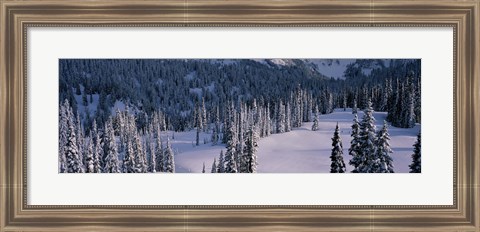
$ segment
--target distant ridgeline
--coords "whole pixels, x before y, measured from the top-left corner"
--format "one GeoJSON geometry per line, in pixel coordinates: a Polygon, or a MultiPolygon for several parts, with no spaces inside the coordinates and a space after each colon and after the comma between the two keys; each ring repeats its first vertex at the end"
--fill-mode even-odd
{"type": "MultiPolygon", "coordinates": [[[[380,60],[367,59],[357,60],[347,65],[344,74],[344,78],[335,79],[322,74],[313,63],[308,60],[292,59],[281,63],[268,60],[261,61],[248,59],[236,60],[130,59],[61,59],[59,63],[60,79],[59,105],[68,100],[75,116],[79,118],[86,134],[92,129],[94,119],[98,128],[103,128],[110,117],[115,116],[117,111],[127,111],[135,116],[137,130],[145,130],[154,115],[160,114],[164,117],[166,129],[177,131],[189,130],[203,124],[203,128],[223,122],[226,126],[233,111],[250,111],[261,112],[263,118],[285,122],[285,125],[267,125],[280,130],[287,130],[291,127],[300,127],[302,122],[312,121],[315,111],[324,114],[330,113],[336,108],[364,109],[370,98],[374,110],[388,112],[388,120],[393,126],[405,128],[412,127],[421,120],[420,83],[421,64],[419,59],[406,60],[402,59],[380,60]]],[[[260,133],[267,133],[265,128],[261,128],[260,133]]]]}

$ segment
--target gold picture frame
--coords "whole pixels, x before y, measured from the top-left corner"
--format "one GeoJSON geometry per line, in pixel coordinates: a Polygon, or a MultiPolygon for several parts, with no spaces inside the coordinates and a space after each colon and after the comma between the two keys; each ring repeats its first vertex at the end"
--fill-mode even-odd
{"type": "Polygon", "coordinates": [[[0,226],[0,231],[255,231],[416,231],[480,231],[480,144],[478,140],[480,136],[480,85],[480,0],[422,0],[418,1],[396,0],[391,1],[369,0],[335,1],[321,0],[276,1],[268,0],[240,0],[224,1],[202,0],[195,1],[177,0],[158,1],[144,0],[109,1],[105,0],[86,1],[34,0],[19,1],[13,0],[0,0],[0,108],[0,226]],[[26,160],[27,138],[26,55],[27,49],[26,28],[39,27],[107,27],[111,26],[132,27],[301,27],[305,26],[334,27],[454,27],[454,141],[454,204],[450,206],[243,206],[85,206],[33,206],[27,204],[26,160]]]}

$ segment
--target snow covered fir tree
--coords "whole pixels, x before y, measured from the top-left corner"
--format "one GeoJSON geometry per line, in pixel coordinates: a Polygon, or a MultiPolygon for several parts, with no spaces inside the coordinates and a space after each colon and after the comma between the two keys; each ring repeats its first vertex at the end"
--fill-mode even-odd
{"type": "Polygon", "coordinates": [[[158,174],[177,173],[333,173],[416,173],[421,172],[420,150],[421,102],[421,64],[419,59],[188,59],[60,59],[59,64],[59,145],[58,172],[63,173],[154,173],[158,174]]]}
{"type": "Polygon", "coordinates": [[[410,170],[410,173],[421,173],[421,134],[419,131],[417,138],[417,139],[414,145],[414,152],[412,155],[412,162],[409,166],[410,170]]]}
{"type": "Polygon", "coordinates": [[[345,164],[343,158],[343,148],[342,141],[339,134],[339,128],[338,123],[337,123],[332,141],[332,152],[330,157],[331,161],[331,168],[330,172],[333,173],[343,173],[346,171],[345,168],[345,164]]]}

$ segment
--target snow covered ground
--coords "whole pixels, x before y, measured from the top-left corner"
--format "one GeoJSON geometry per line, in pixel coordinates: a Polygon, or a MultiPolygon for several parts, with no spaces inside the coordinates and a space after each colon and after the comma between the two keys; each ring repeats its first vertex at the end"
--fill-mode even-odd
{"type": "MultiPolygon", "coordinates": [[[[353,167],[347,164],[351,157],[347,154],[350,146],[350,136],[353,117],[350,110],[336,109],[333,113],[320,116],[319,131],[311,131],[311,123],[304,123],[302,127],[283,134],[274,134],[268,137],[260,139],[258,151],[258,173],[328,173],[330,169],[331,140],[337,121],[339,124],[344,152],[344,159],[349,173],[353,167]]],[[[177,173],[198,173],[202,171],[203,163],[205,163],[206,173],[210,172],[213,159],[218,158],[220,151],[225,149],[223,143],[212,147],[211,143],[203,144],[204,138],[210,140],[211,133],[201,133],[200,146],[194,146],[195,136],[195,131],[187,132],[175,133],[172,146],[176,153],[175,162],[177,173]]],[[[414,128],[406,129],[389,126],[390,140],[391,147],[393,151],[394,169],[396,173],[407,173],[409,170],[408,166],[411,162],[411,156],[417,133],[421,129],[418,123],[414,128]]],[[[374,116],[376,120],[377,130],[381,129],[386,116],[386,112],[375,112],[374,116]]],[[[364,112],[359,111],[358,117],[360,122],[364,112]]],[[[172,137],[172,131],[168,135],[172,137]]]]}

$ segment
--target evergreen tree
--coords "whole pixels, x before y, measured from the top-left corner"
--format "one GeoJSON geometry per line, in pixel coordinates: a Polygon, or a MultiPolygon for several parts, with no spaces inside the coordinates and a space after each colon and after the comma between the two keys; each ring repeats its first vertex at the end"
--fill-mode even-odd
{"type": "Polygon", "coordinates": [[[245,142],[245,151],[244,158],[242,164],[244,164],[245,168],[245,172],[250,173],[256,173],[257,169],[257,151],[258,143],[257,145],[258,137],[256,130],[255,125],[251,124],[249,129],[247,133],[247,138],[245,142]]]}
{"type": "Polygon", "coordinates": [[[118,153],[117,146],[114,133],[113,122],[112,118],[110,116],[110,118],[105,125],[104,142],[105,147],[104,151],[106,155],[105,161],[104,172],[107,173],[119,173],[120,171],[119,163],[118,158],[118,153]]]}
{"type": "Polygon", "coordinates": [[[123,161],[123,165],[122,172],[125,173],[135,173],[135,154],[133,143],[131,138],[128,138],[124,157],[123,161]]]}
{"type": "Polygon", "coordinates": [[[265,110],[265,119],[266,117],[265,126],[265,136],[269,136],[271,133],[271,121],[272,121],[270,116],[270,112],[269,105],[268,103],[267,106],[265,110]]]}
{"type": "Polygon", "coordinates": [[[201,128],[199,127],[197,127],[196,130],[196,146],[199,146],[200,134],[200,132],[201,128]]]}
{"type": "Polygon", "coordinates": [[[244,136],[242,124],[243,117],[241,113],[240,113],[238,117],[238,121],[239,123],[237,131],[238,131],[238,140],[236,140],[235,154],[235,158],[237,170],[239,173],[246,172],[246,164],[243,162],[244,158],[244,136]]]}
{"type": "MultiPolygon", "coordinates": [[[[306,94],[305,110],[306,122],[310,122],[312,121],[312,117],[311,119],[313,109],[312,108],[312,97],[313,99],[311,92],[310,94],[306,94]]],[[[287,113],[287,117],[289,114],[290,113],[287,113]]]]}
{"type": "Polygon", "coordinates": [[[203,120],[202,113],[202,112],[199,105],[198,106],[198,101],[195,105],[194,114],[194,127],[198,129],[201,129],[203,125],[202,118],[203,120]]]}
{"type": "Polygon", "coordinates": [[[155,147],[153,132],[153,124],[150,124],[148,129],[147,140],[147,145],[149,157],[149,166],[148,171],[154,173],[156,173],[157,169],[157,164],[156,160],[155,147]]]}
{"type": "Polygon", "coordinates": [[[174,154],[169,141],[169,139],[167,136],[167,142],[164,155],[164,172],[171,173],[175,173],[174,154]]]}
{"type": "Polygon", "coordinates": [[[417,136],[417,139],[414,145],[414,152],[412,155],[412,162],[409,166],[410,170],[410,173],[421,173],[421,133],[419,132],[417,136]]]}
{"type": "Polygon", "coordinates": [[[343,147],[341,138],[339,134],[339,128],[338,123],[337,123],[332,141],[332,146],[333,146],[330,158],[331,160],[331,168],[330,173],[342,173],[346,172],[345,165],[343,158],[343,147]]]}
{"type": "Polygon", "coordinates": [[[300,85],[297,85],[295,92],[295,106],[294,119],[295,123],[294,127],[301,127],[302,123],[302,112],[303,112],[302,108],[303,104],[302,99],[302,90],[300,85]]]}
{"type": "Polygon", "coordinates": [[[257,115],[258,113],[258,122],[256,123],[259,133],[260,138],[262,138],[266,136],[265,127],[265,120],[264,111],[263,109],[259,109],[257,115]]]}
{"type": "Polygon", "coordinates": [[[386,79],[384,88],[382,97],[381,98],[381,102],[379,108],[380,111],[389,111],[389,107],[388,102],[392,93],[392,88],[390,83],[390,79],[386,79]]]}
{"type": "Polygon", "coordinates": [[[214,127],[212,132],[212,136],[211,141],[212,139],[212,145],[217,145],[219,140],[220,126],[219,113],[219,109],[217,106],[215,116],[214,127]]]}
{"type": "Polygon", "coordinates": [[[205,103],[205,100],[202,96],[202,107],[201,111],[202,121],[203,124],[202,125],[203,132],[206,132],[207,130],[207,126],[208,122],[207,119],[207,115],[205,103]]]}
{"type": "Polygon", "coordinates": [[[408,96],[408,106],[406,110],[406,115],[405,122],[406,120],[405,127],[408,128],[413,128],[415,125],[415,110],[414,97],[414,93],[409,93],[408,96]]]}
{"type": "MultiPolygon", "coordinates": [[[[291,131],[291,112],[290,105],[287,101],[285,112],[285,124],[284,122],[285,128],[285,132],[287,132],[291,131]]],[[[307,121],[310,121],[310,117],[307,117],[307,121]]],[[[311,110],[310,112],[309,110],[308,115],[310,115],[311,110]]]]}
{"type": "Polygon", "coordinates": [[[355,168],[351,171],[354,173],[358,173],[359,171],[359,166],[364,162],[364,158],[360,145],[360,134],[359,123],[358,119],[357,114],[355,114],[352,126],[351,137],[352,138],[350,144],[349,153],[352,157],[348,163],[354,167],[355,168]]]}
{"type": "MultiPolygon", "coordinates": [[[[160,121],[159,119],[160,125],[160,130],[164,131],[167,130],[167,124],[165,116],[161,111],[159,115],[160,121]]],[[[173,141],[175,138],[173,133],[172,137],[173,141]]]]}
{"type": "Polygon", "coordinates": [[[92,139],[90,135],[88,138],[87,136],[86,144],[87,148],[85,152],[85,172],[88,173],[95,173],[94,156],[93,140],[92,139]]]}
{"type": "Polygon", "coordinates": [[[77,112],[76,119],[76,126],[75,124],[76,131],[77,145],[78,153],[80,160],[80,164],[81,162],[82,169],[86,169],[84,167],[84,158],[85,160],[84,153],[84,147],[85,145],[83,129],[80,118],[80,113],[77,112]]]}
{"type": "Polygon", "coordinates": [[[66,168],[66,172],[71,173],[83,173],[84,171],[78,149],[78,142],[76,133],[76,129],[74,121],[74,116],[70,107],[68,101],[66,101],[64,106],[66,110],[67,125],[67,142],[65,146],[66,168]]]}
{"type": "Polygon", "coordinates": [[[120,112],[120,111],[117,107],[116,112],[115,119],[115,123],[114,130],[116,127],[116,131],[118,131],[119,138],[120,140],[120,144],[119,151],[121,152],[125,151],[126,147],[126,141],[128,137],[128,128],[125,115],[126,114],[129,112],[120,112]]]}
{"type": "Polygon", "coordinates": [[[138,132],[136,130],[134,136],[135,157],[135,172],[140,173],[146,173],[148,170],[146,155],[144,147],[144,144],[138,132]]]}
{"type": "Polygon", "coordinates": [[[91,132],[91,137],[93,138],[94,146],[94,153],[93,157],[94,163],[94,172],[97,173],[101,173],[103,168],[102,167],[102,162],[103,146],[102,146],[100,134],[97,128],[97,124],[95,120],[93,122],[93,128],[91,132]]]}
{"type": "Polygon", "coordinates": [[[331,92],[330,94],[329,92],[328,97],[327,112],[328,114],[333,112],[334,108],[333,101],[333,96],[331,92]]]}
{"type": "Polygon", "coordinates": [[[156,123],[155,130],[155,145],[156,167],[156,171],[161,172],[165,172],[164,165],[164,150],[163,145],[161,139],[161,130],[159,125],[157,124],[156,123]]]}
{"type": "Polygon", "coordinates": [[[285,131],[285,107],[281,99],[277,107],[277,113],[276,120],[277,118],[276,127],[276,133],[284,133],[285,131]]]}
{"type": "Polygon", "coordinates": [[[236,173],[238,172],[237,167],[237,163],[235,160],[235,158],[234,153],[228,151],[228,147],[225,156],[225,173],[236,173]]]}
{"type": "Polygon", "coordinates": [[[319,109],[321,114],[327,114],[328,110],[328,100],[326,94],[327,94],[326,90],[320,94],[320,109],[319,109]]]}
{"type": "Polygon", "coordinates": [[[312,131],[317,131],[319,128],[318,112],[318,106],[315,106],[314,111],[314,116],[312,128],[312,131]]]}
{"type": "Polygon", "coordinates": [[[390,154],[394,152],[391,150],[389,142],[390,138],[389,135],[386,121],[385,120],[382,128],[378,133],[376,143],[376,156],[375,156],[378,161],[378,163],[376,163],[377,167],[374,168],[375,172],[382,173],[394,173],[393,167],[394,168],[392,156],[391,158],[390,154]]]}
{"type": "Polygon", "coordinates": [[[232,173],[237,172],[237,161],[235,158],[237,143],[237,139],[236,126],[237,128],[235,117],[230,121],[230,122],[227,129],[228,131],[227,136],[227,142],[226,146],[227,150],[225,154],[224,160],[225,166],[225,172],[228,173],[232,173]]]}
{"type": "Polygon", "coordinates": [[[225,163],[224,157],[223,150],[221,150],[219,158],[219,161],[217,167],[217,173],[224,173],[225,171],[225,167],[224,163],[225,163]]]}
{"type": "Polygon", "coordinates": [[[63,173],[67,171],[67,165],[66,156],[68,137],[68,124],[67,111],[66,107],[70,107],[69,106],[68,100],[65,100],[63,104],[60,105],[60,112],[59,133],[59,173],[63,173]]]}
{"type": "Polygon", "coordinates": [[[405,112],[406,110],[405,117],[405,125],[403,125],[407,128],[411,128],[415,126],[415,121],[416,117],[415,112],[415,94],[414,75],[412,71],[407,78],[408,82],[406,94],[407,102],[405,112]]]}
{"type": "Polygon", "coordinates": [[[211,169],[211,173],[217,173],[217,170],[216,159],[214,156],[214,161],[213,161],[211,169]]]}
{"type": "Polygon", "coordinates": [[[226,116],[224,118],[223,128],[223,132],[222,143],[227,144],[228,138],[232,137],[228,134],[231,132],[229,128],[233,125],[231,124],[235,125],[234,119],[235,117],[235,109],[233,103],[234,102],[231,102],[227,104],[226,112],[226,116]]]}
{"type": "Polygon", "coordinates": [[[373,115],[373,111],[372,104],[370,98],[367,101],[367,106],[364,111],[364,115],[362,121],[360,125],[360,133],[359,133],[361,153],[363,157],[364,162],[361,163],[358,168],[358,171],[364,173],[369,173],[376,172],[375,166],[377,161],[375,154],[376,152],[376,148],[375,144],[376,140],[376,132],[375,119],[373,115]]]}
{"type": "MultiPolygon", "coordinates": [[[[387,90],[386,90],[388,94],[386,109],[387,113],[387,121],[389,122],[393,122],[393,113],[395,108],[396,98],[396,92],[394,92],[392,84],[392,79],[387,79],[387,90]]],[[[393,123],[392,124],[393,126],[393,123]]]]}
{"type": "Polygon", "coordinates": [[[225,172],[228,173],[236,173],[237,171],[236,158],[235,160],[236,147],[235,130],[234,131],[235,124],[231,125],[230,125],[229,131],[231,131],[228,133],[229,137],[227,141],[226,151],[224,159],[225,165],[225,172]]]}
{"type": "Polygon", "coordinates": [[[391,122],[393,126],[401,127],[399,120],[401,118],[402,108],[401,109],[402,103],[402,95],[403,97],[402,87],[398,78],[397,77],[396,82],[395,94],[391,110],[391,112],[388,112],[387,119],[387,120],[391,122]]]}
{"type": "Polygon", "coordinates": [[[358,111],[357,106],[357,101],[355,98],[354,101],[352,109],[352,114],[357,114],[358,111]]]}
{"type": "Polygon", "coordinates": [[[417,83],[417,88],[415,92],[414,102],[415,102],[414,112],[415,116],[416,116],[415,121],[419,123],[421,122],[421,87],[421,82],[420,78],[418,78],[417,83]]]}

